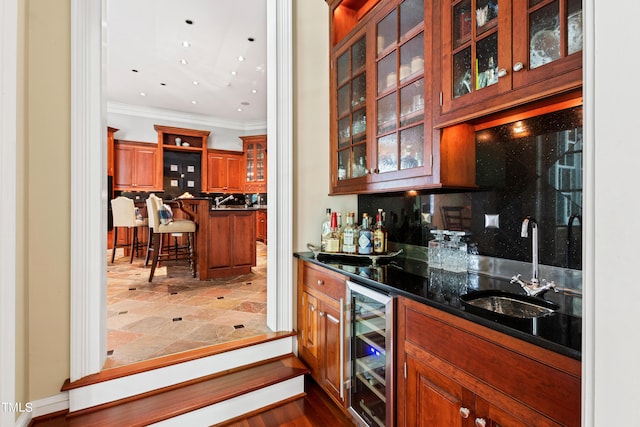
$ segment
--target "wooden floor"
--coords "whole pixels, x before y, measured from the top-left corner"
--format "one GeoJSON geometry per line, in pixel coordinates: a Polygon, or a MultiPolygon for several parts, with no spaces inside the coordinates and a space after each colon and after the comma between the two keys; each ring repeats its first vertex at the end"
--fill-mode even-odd
{"type": "MultiPolygon", "coordinates": [[[[340,411],[321,388],[307,375],[305,383],[306,396],[254,415],[222,424],[225,427],[294,427],[354,427],[355,425],[347,416],[340,411]]],[[[40,427],[68,427],[72,425],[65,418],[65,412],[46,417],[42,417],[32,422],[29,426],[40,427]]]]}

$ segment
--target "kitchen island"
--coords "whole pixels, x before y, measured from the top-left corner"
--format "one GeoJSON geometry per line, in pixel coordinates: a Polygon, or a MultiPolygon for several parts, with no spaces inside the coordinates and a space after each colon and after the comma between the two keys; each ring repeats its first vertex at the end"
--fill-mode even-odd
{"type": "Polygon", "coordinates": [[[251,273],[251,267],[256,266],[256,208],[251,208],[228,206],[213,209],[210,198],[180,199],[183,210],[188,213],[197,224],[196,241],[196,269],[200,280],[205,280],[251,273]]]}

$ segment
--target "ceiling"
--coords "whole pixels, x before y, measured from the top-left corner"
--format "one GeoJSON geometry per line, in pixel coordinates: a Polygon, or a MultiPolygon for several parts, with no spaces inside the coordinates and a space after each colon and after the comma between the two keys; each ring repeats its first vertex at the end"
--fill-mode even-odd
{"type": "Polygon", "coordinates": [[[199,117],[225,121],[241,127],[254,123],[267,122],[266,43],[266,0],[252,0],[232,1],[210,0],[106,0],[106,7],[106,43],[107,59],[106,93],[110,111],[115,105],[129,110],[142,109],[157,109],[196,115],[199,117]],[[183,46],[183,42],[189,42],[189,47],[183,46]],[[238,61],[241,55],[245,61],[238,61]]]}

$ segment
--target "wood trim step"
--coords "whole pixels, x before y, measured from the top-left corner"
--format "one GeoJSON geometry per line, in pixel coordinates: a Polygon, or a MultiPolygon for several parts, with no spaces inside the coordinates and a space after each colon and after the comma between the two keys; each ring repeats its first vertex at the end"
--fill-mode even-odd
{"type": "Polygon", "coordinates": [[[68,414],[66,420],[69,426],[97,427],[128,426],[128,427],[143,426],[164,420],[218,403],[266,387],[309,373],[309,369],[293,354],[284,356],[228,371],[207,376],[140,395],[68,414]]]}
{"type": "Polygon", "coordinates": [[[255,336],[183,352],[127,365],[104,370],[98,373],[84,377],[71,383],[68,378],[63,385],[60,391],[66,391],[136,374],[178,364],[243,348],[262,343],[276,340],[288,337],[294,337],[298,333],[294,331],[288,332],[274,332],[255,336]]]}

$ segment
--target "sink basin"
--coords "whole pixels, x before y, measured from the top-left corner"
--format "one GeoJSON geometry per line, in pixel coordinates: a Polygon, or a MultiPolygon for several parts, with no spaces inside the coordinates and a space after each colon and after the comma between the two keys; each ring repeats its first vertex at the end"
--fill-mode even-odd
{"type": "Polygon", "coordinates": [[[469,293],[459,297],[466,310],[477,313],[488,312],[493,314],[510,318],[525,319],[533,319],[546,316],[552,314],[560,308],[557,304],[540,298],[532,297],[495,290],[489,290],[469,293]]]}

